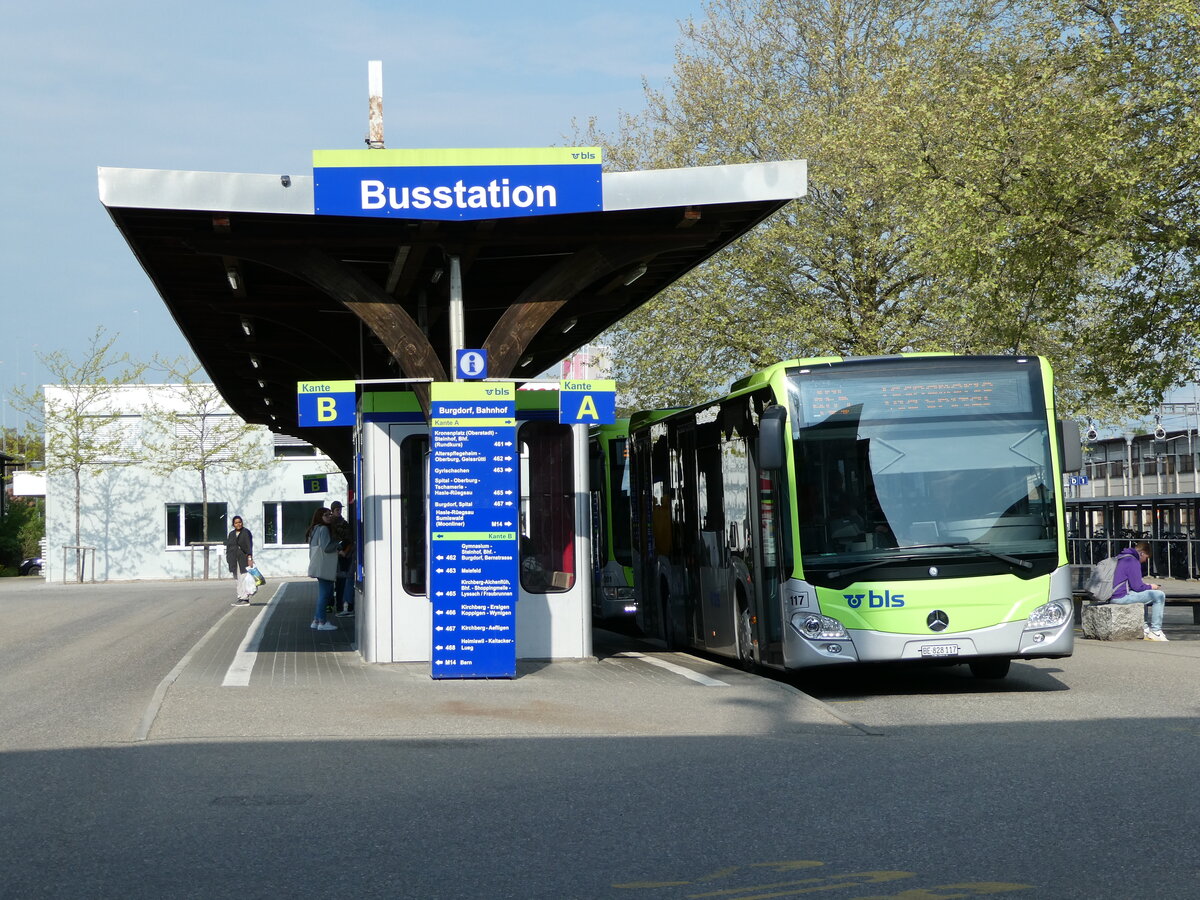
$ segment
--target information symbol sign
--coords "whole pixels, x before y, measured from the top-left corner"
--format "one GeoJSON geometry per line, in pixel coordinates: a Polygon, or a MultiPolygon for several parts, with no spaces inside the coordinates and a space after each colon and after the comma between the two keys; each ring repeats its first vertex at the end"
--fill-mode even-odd
{"type": "Polygon", "coordinates": [[[482,349],[456,350],[456,376],[460,379],[482,379],[487,377],[487,351],[482,349]]]}

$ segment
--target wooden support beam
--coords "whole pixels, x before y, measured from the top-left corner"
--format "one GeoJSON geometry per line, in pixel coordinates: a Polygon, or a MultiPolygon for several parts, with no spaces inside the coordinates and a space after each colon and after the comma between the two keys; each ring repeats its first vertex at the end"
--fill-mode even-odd
{"type": "Polygon", "coordinates": [[[489,368],[493,376],[504,377],[512,375],[525,350],[536,335],[564,304],[589,286],[621,269],[652,258],[664,247],[643,245],[594,245],[584,248],[564,259],[525,289],[500,317],[483,344],[488,353],[489,368]]]}

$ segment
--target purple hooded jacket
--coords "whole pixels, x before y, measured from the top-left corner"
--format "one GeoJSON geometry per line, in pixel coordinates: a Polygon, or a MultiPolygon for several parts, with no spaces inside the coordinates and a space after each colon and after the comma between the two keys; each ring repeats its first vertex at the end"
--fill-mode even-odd
{"type": "Polygon", "coordinates": [[[1114,573],[1114,587],[1112,598],[1120,598],[1131,592],[1138,592],[1150,589],[1149,585],[1142,581],[1142,566],[1139,554],[1135,547],[1127,547],[1116,556],[1118,561],[1114,573]]]}

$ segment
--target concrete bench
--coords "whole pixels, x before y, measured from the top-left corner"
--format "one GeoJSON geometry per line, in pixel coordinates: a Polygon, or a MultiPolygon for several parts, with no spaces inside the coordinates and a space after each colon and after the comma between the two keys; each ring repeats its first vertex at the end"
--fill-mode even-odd
{"type": "Polygon", "coordinates": [[[1081,625],[1084,636],[1092,639],[1111,641],[1143,639],[1144,605],[1137,604],[1089,603],[1081,612],[1081,625]]]}

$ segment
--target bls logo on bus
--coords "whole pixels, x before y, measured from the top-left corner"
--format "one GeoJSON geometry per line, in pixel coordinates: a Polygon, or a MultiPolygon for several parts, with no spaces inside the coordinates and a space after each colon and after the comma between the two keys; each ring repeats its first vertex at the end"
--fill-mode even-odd
{"type": "Polygon", "coordinates": [[[850,608],[858,610],[866,600],[868,607],[873,609],[882,608],[901,608],[905,606],[904,594],[898,593],[893,593],[887,589],[881,594],[871,591],[865,594],[843,594],[850,608]]]}

